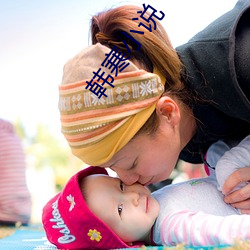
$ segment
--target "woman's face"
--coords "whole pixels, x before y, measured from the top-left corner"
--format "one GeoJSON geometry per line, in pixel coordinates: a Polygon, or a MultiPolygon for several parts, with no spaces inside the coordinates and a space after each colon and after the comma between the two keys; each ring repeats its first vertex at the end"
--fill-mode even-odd
{"type": "Polygon", "coordinates": [[[167,179],[174,168],[178,159],[179,154],[181,150],[181,142],[177,127],[167,125],[167,123],[163,123],[158,129],[155,135],[151,136],[144,134],[139,135],[132,139],[128,144],[115,154],[113,158],[106,163],[101,165],[101,167],[109,168],[115,171],[124,183],[128,185],[138,182],[144,185],[148,185],[152,183],[156,183],[167,179]]]}

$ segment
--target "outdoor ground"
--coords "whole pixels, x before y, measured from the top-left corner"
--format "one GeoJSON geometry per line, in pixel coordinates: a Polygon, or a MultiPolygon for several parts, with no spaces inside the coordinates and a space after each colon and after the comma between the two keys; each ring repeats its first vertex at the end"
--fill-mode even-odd
{"type": "MultiPolygon", "coordinates": [[[[41,225],[31,225],[27,227],[16,227],[0,226],[0,249],[11,250],[31,249],[50,250],[55,250],[55,248],[47,242],[41,225]]],[[[250,242],[238,242],[235,246],[225,247],[197,247],[191,248],[185,247],[181,245],[174,247],[142,247],[138,250],[223,250],[250,250],[250,242]]]]}

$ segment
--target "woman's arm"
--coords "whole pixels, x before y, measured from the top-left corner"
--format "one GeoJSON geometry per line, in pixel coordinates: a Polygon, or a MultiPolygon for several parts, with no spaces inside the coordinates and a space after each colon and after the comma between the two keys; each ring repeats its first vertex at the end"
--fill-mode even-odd
{"type": "MultiPolygon", "coordinates": [[[[236,170],[244,168],[250,165],[250,136],[248,136],[244,139],[237,145],[224,153],[223,155],[218,161],[215,168],[216,176],[219,190],[223,192],[224,194],[226,193],[224,189],[224,184],[230,175],[236,171],[236,170]]],[[[247,185],[248,183],[241,181],[234,190],[230,191],[234,191],[237,189],[239,189],[247,185]]]]}
{"type": "Polygon", "coordinates": [[[219,187],[220,190],[226,195],[225,200],[226,203],[229,203],[236,208],[241,209],[241,213],[250,213],[250,186],[249,182],[250,178],[250,136],[248,136],[243,140],[235,147],[228,151],[221,157],[216,166],[216,175],[219,187]]]}
{"type": "Polygon", "coordinates": [[[233,142],[233,141],[225,143],[224,141],[219,141],[213,144],[209,149],[207,153],[207,161],[209,165],[213,168],[215,168],[215,172],[210,169],[210,175],[214,175],[216,171],[216,177],[218,184],[218,189],[225,194],[225,202],[230,204],[236,208],[240,209],[242,213],[246,213],[250,214],[250,186],[248,181],[250,180],[250,135],[249,135],[239,143],[233,142]]]}
{"type": "Polygon", "coordinates": [[[234,207],[240,209],[241,213],[248,214],[250,214],[250,186],[249,182],[250,178],[250,166],[243,168],[237,170],[231,174],[225,182],[224,186],[223,187],[223,193],[226,195],[224,200],[225,202],[230,204],[234,207]],[[248,182],[248,184],[242,188],[232,192],[237,186],[244,182],[248,182]]]}

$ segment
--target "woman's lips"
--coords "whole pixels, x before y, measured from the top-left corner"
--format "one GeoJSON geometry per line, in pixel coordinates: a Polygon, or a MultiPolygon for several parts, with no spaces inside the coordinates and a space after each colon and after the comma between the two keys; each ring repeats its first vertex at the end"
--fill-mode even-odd
{"type": "Polygon", "coordinates": [[[145,186],[147,186],[151,184],[153,179],[153,176],[149,181],[143,184],[145,186]]]}

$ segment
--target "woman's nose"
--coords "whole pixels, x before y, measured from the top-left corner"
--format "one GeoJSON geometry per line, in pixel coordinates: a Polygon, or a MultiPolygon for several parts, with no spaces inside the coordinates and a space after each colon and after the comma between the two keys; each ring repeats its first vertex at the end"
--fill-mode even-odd
{"type": "Polygon", "coordinates": [[[112,168],[118,175],[119,177],[122,181],[124,183],[127,185],[131,185],[137,182],[138,181],[140,176],[139,175],[134,173],[130,173],[126,170],[124,170],[116,168],[112,168]]]}

